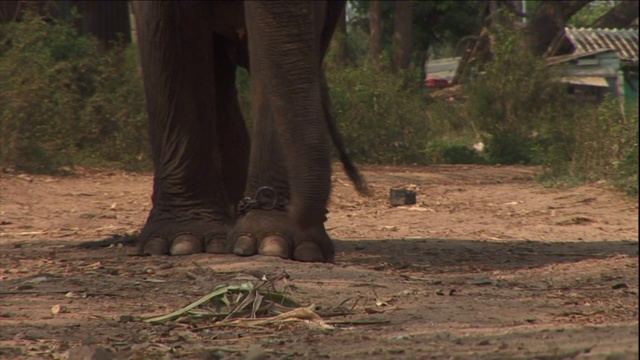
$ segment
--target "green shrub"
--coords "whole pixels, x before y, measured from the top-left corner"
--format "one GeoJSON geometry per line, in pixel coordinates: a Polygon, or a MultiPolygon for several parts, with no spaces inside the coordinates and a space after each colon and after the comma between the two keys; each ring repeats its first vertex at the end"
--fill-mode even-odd
{"type": "Polygon", "coordinates": [[[385,163],[389,164],[406,163],[425,163],[424,153],[429,137],[430,130],[426,115],[425,103],[420,92],[404,86],[404,76],[377,71],[366,65],[358,68],[345,67],[331,69],[327,75],[338,128],[343,135],[349,152],[355,161],[363,163],[385,163]]]}
{"type": "Polygon", "coordinates": [[[484,74],[478,77],[466,90],[469,100],[467,106],[468,116],[477,124],[486,146],[488,161],[506,164],[521,163],[542,165],[545,172],[544,177],[571,183],[600,180],[610,180],[618,186],[631,194],[638,194],[638,115],[637,106],[626,114],[616,99],[608,97],[600,104],[578,102],[569,96],[564,85],[557,80],[558,76],[541,58],[532,56],[520,46],[522,39],[520,32],[502,27],[493,28],[493,59],[484,66],[484,74]]]}
{"type": "Polygon", "coordinates": [[[431,130],[429,140],[425,152],[426,162],[432,164],[479,164],[486,163],[485,152],[479,152],[473,148],[473,144],[480,142],[481,139],[474,129],[474,123],[468,116],[466,108],[467,104],[463,101],[458,100],[450,101],[446,99],[438,98],[436,99],[430,99],[427,104],[426,111],[427,121],[431,130]]]}
{"type": "Polygon", "coordinates": [[[133,46],[120,46],[104,54],[100,61],[95,80],[96,88],[94,94],[86,100],[84,109],[80,116],[81,123],[85,124],[85,132],[77,138],[76,145],[81,152],[82,157],[77,160],[83,163],[105,163],[128,169],[150,169],[150,148],[148,138],[148,127],[143,86],[137,53],[137,49],[133,46]]]}
{"type": "Polygon", "coordinates": [[[52,172],[62,166],[71,165],[75,152],[73,141],[67,135],[81,131],[82,126],[77,119],[77,114],[81,113],[84,105],[83,98],[95,91],[92,76],[96,68],[95,44],[87,39],[76,36],[73,29],[58,23],[46,24],[35,13],[27,13],[23,21],[19,23],[12,22],[2,25],[2,41],[5,45],[0,57],[0,125],[2,140],[0,147],[0,159],[3,164],[12,164],[23,170],[34,172],[52,172]]]}
{"type": "Polygon", "coordinates": [[[483,155],[465,143],[463,143],[459,140],[439,139],[429,143],[425,152],[425,156],[428,163],[439,164],[482,164],[486,162],[483,155]]]}
{"type": "Polygon", "coordinates": [[[560,175],[564,174],[589,180],[610,180],[620,188],[631,194],[638,195],[638,113],[637,108],[627,114],[623,113],[620,104],[615,98],[607,96],[601,105],[594,111],[583,111],[580,116],[576,117],[572,133],[566,134],[575,138],[570,155],[570,160],[566,163],[564,172],[551,172],[552,175],[560,175]]]}
{"type": "Polygon", "coordinates": [[[496,27],[493,31],[493,59],[485,65],[483,75],[476,78],[467,89],[469,98],[468,109],[469,115],[477,125],[487,146],[487,153],[491,161],[506,164],[522,163],[526,164],[539,162],[534,149],[545,151],[540,146],[548,143],[549,130],[567,116],[566,106],[567,102],[564,86],[555,80],[554,75],[541,58],[533,56],[521,47],[522,36],[516,31],[502,27],[496,27]]]}
{"type": "Polygon", "coordinates": [[[0,163],[6,166],[14,166],[19,170],[37,173],[54,173],[79,163],[128,167],[148,167],[148,146],[143,89],[134,49],[117,46],[107,52],[101,50],[97,40],[87,36],[79,36],[69,21],[44,21],[39,13],[28,11],[21,22],[11,22],[0,25],[0,79],[0,163]]]}
{"type": "Polygon", "coordinates": [[[627,133],[625,146],[622,159],[617,164],[617,173],[614,179],[616,186],[626,192],[626,193],[637,197],[639,192],[639,157],[638,138],[639,134],[638,129],[638,117],[637,112],[634,119],[635,123],[632,129],[627,133]]]}

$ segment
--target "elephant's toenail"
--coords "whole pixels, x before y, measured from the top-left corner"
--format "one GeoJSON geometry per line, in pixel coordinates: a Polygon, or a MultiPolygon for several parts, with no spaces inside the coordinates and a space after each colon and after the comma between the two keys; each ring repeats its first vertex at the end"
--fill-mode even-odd
{"type": "Polygon", "coordinates": [[[256,244],[256,240],[250,236],[244,235],[239,235],[236,240],[233,249],[233,253],[240,256],[248,256],[255,255],[257,252],[256,244]]]}
{"type": "Polygon", "coordinates": [[[203,246],[200,240],[196,236],[188,234],[177,235],[172,244],[170,251],[170,255],[186,255],[190,254],[199,253],[203,251],[203,246]]]}
{"type": "Polygon", "coordinates": [[[165,255],[169,253],[168,243],[163,238],[156,237],[149,240],[145,245],[143,251],[143,255],[165,255]]]}
{"type": "Polygon", "coordinates": [[[217,237],[209,240],[206,247],[206,252],[208,253],[219,254],[223,254],[228,253],[228,250],[226,237],[222,237],[222,238],[217,237]]]}
{"type": "Polygon", "coordinates": [[[260,247],[258,252],[260,255],[271,256],[277,256],[282,258],[289,259],[289,249],[287,241],[282,236],[278,235],[269,235],[263,239],[260,243],[260,247]]]}

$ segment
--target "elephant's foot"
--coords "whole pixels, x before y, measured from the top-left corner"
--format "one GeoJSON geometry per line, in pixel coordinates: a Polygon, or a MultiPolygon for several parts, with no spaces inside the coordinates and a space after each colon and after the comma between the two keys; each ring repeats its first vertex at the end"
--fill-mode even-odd
{"type": "Polygon", "coordinates": [[[222,212],[216,213],[210,210],[168,210],[152,209],[146,224],[141,232],[138,245],[138,252],[142,255],[185,255],[204,252],[221,254],[228,253],[227,235],[231,227],[229,217],[222,212]]]}
{"type": "Polygon", "coordinates": [[[229,235],[229,240],[232,252],[237,255],[242,256],[260,255],[273,256],[307,262],[333,262],[335,251],[334,246],[323,225],[309,230],[301,230],[296,227],[284,211],[255,209],[238,219],[237,223],[229,235]]]}

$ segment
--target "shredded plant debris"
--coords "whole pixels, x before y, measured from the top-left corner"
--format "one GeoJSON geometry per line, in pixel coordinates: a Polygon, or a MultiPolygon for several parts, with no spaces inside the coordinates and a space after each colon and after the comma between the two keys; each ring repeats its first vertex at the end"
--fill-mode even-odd
{"type": "Polygon", "coordinates": [[[171,321],[177,321],[189,323],[204,319],[215,325],[224,326],[242,325],[247,326],[263,326],[298,321],[304,321],[314,327],[330,331],[334,327],[328,324],[316,313],[314,304],[304,307],[286,295],[284,290],[277,290],[276,284],[290,277],[284,272],[276,276],[269,278],[265,276],[258,280],[245,282],[240,285],[219,285],[213,291],[194,302],[180,309],[168,314],[148,318],[143,321],[155,324],[159,324],[171,321]]]}

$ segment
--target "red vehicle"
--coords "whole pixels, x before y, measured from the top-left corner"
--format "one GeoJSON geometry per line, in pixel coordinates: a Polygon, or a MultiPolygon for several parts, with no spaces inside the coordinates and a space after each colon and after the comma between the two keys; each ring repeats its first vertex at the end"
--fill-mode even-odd
{"type": "Polygon", "coordinates": [[[425,79],[424,82],[425,87],[430,88],[436,88],[441,89],[445,88],[449,86],[449,82],[448,80],[439,78],[428,74],[425,79]]]}

